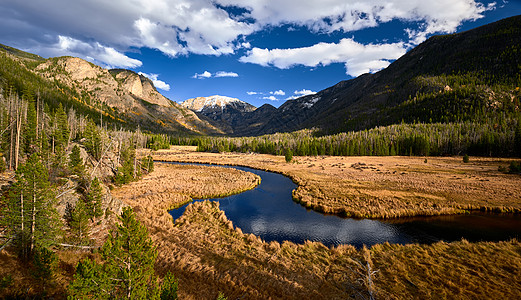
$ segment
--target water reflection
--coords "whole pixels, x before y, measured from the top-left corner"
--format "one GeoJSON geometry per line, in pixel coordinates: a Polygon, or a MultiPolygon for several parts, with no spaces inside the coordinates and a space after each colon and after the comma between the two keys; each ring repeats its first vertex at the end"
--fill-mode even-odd
{"type": "MultiPolygon", "coordinates": [[[[326,245],[352,244],[357,247],[368,246],[386,242],[404,244],[415,242],[422,243],[430,243],[441,240],[450,241],[460,240],[464,238],[470,241],[495,241],[508,239],[521,236],[521,217],[517,215],[476,214],[468,215],[407,218],[390,220],[378,220],[343,218],[332,215],[324,215],[307,209],[292,200],[292,191],[297,186],[288,178],[279,174],[242,167],[232,167],[237,169],[254,173],[262,178],[261,184],[254,189],[232,196],[210,200],[220,202],[220,207],[231,221],[245,233],[252,233],[267,241],[277,241],[281,242],[285,240],[301,243],[307,240],[322,242],[326,245]]],[[[174,220],[181,216],[185,209],[186,205],[170,212],[174,220]]]]}

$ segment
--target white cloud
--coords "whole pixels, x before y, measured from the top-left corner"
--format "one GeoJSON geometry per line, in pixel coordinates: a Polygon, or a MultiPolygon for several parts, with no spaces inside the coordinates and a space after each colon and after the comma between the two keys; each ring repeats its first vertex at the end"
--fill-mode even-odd
{"type": "Polygon", "coordinates": [[[284,96],[285,94],[285,92],[281,90],[276,90],[278,91],[273,91],[269,93],[273,95],[284,96]]]}
{"type": "Polygon", "coordinates": [[[195,73],[192,77],[192,78],[197,79],[203,79],[210,78],[212,77],[212,73],[211,73],[207,71],[202,72],[204,73],[198,74],[200,73],[195,73]]]}
{"type": "Polygon", "coordinates": [[[294,91],[294,95],[287,98],[285,99],[287,100],[291,100],[296,99],[303,96],[311,95],[317,93],[315,92],[307,89],[304,89],[300,90],[296,90],[294,91]]]}
{"type": "Polygon", "coordinates": [[[271,95],[272,96],[267,96],[262,98],[262,99],[274,101],[278,101],[279,99],[278,100],[275,96],[271,95]]]}
{"type": "Polygon", "coordinates": [[[12,45],[43,55],[64,54],[75,55],[85,58],[89,57],[104,64],[122,67],[136,67],[142,63],[129,57],[123,53],[129,49],[145,47],[158,50],[167,55],[174,57],[192,53],[215,56],[233,54],[239,49],[252,49],[242,60],[250,62],[286,68],[298,64],[315,66],[338,62],[345,63],[349,74],[375,70],[386,66],[393,55],[375,55],[374,50],[394,52],[397,44],[351,46],[370,52],[367,58],[343,53],[334,45],[341,45],[343,40],[336,44],[320,43],[307,48],[266,50],[253,47],[245,38],[264,29],[287,25],[292,27],[304,26],[316,32],[326,33],[339,32],[351,32],[397,20],[412,25],[407,30],[409,40],[403,43],[408,46],[416,45],[433,33],[452,33],[465,21],[475,20],[483,17],[484,12],[497,7],[496,2],[486,6],[475,0],[438,0],[434,1],[416,0],[364,0],[314,0],[300,1],[296,6],[294,0],[279,0],[275,2],[270,0],[139,0],[129,1],[123,0],[101,1],[79,0],[72,1],[60,0],[33,0],[29,1],[0,1],[0,40],[10,41],[12,45]],[[230,14],[222,7],[233,7],[245,10],[242,14],[230,14]],[[290,55],[292,59],[284,59],[277,56],[278,51],[285,55],[290,55]],[[326,52],[328,46],[337,53],[333,55],[326,52]],[[309,51],[315,51],[313,60],[309,51]]]}
{"type": "Polygon", "coordinates": [[[62,36],[60,35],[57,42],[41,49],[41,52],[47,53],[51,56],[74,56],[83,57],[87,60],[101,65],[108,68],[114,68],[118,67],[123,68],[133,68],[141,66],[142,62],[136,59],[131,58],[119,52],[113,48],[101,45],[100,43],[96,42],[89,43],[66,36],[62,36]]]}
{"type": "Polygon", "coordinates": [[[346,73],[352,76],[357,76],[364,73],[377,71],[389,65],[391,60],[395,60],[404,54],[406,50],[404,43],[382,44],[372,44],[364,45],[356,42],[352,39],[345,38],[338,43],[321,43],[308,47],[288,49],[274,49],[270,50],[266,49],[254,48],[248,51],[246,55],[240,58],[241,62],[258,64],[264,66],[274,66],[278,68],[285,69],[297,65],[302,65],[310,67],[315,67],[319,65],[328,65],[332,63],[345,63],[346,67],[346,73]]]}
{"type": "Polygon", "coordinates": [[[285,24],[293,24],[307,27],[315,31],[331,33],[335,31],[350,32],[370,27],[376,27],[380,24],[396,20],[408,22],[419,22],[423,24],[423,32],[429,33],[453,33],[463,21],[474,20],[483,17],[483,12],[495,8],[496,2],[485,6],[481,3],[474,0],[438,0],[434,1],[416,0],[410,0],[406,1],[396,0],[383,1],[379,0],[366,0],[362,2],[358,0],[328,0],[325,4],[323,0],[309,1],[300,1],[297,6],[293,0],[279,0],[275,3],[269,0],[216,0],[218,4],[248,8],[248,12],[244,16],[254,19],[260,27],[271,26],[279,26],[285,24]]]}
{"type": "Polygon", "coordinates": [[[219,71],[215,73],[214,74],[208,71],[204,71],[203,73],[199,74],[200,73],[195,73],[192,77],[192,78],[199,79],[203,79],[210,78],[215,77],[213,78],[232,77],[236,77],[240,76],[236,73],[235,72],[219,71]]]}
{"type": "Polygon", "coordinates": [[[240,75],[236,74],[238,73],[232,72],[218,71],[220,72],[215,73],[214,77],[237,77],[240,75]]]}
{"type": "Polygon", "coordinates": [[[294,91],[294,94],[300,96],[304,96],[312,94],[315,94],[316,92],[306,89],[303,89],[299,91],[297,90],[294,91]]]}
{"type": "Polygon", "coordinates": [[[149,74],[141,72],[137,73],[150,79],[153,83],[155,87],[163,90],[168,91],[170,90],[170,85],[158,79],[159,74],[149,74]]]}
{"type": "Polygon", "coordinates": [[[247,91],[247,94],[250,95],[254,95],[261,94],[259,92],[251,91],[247,91]]]}

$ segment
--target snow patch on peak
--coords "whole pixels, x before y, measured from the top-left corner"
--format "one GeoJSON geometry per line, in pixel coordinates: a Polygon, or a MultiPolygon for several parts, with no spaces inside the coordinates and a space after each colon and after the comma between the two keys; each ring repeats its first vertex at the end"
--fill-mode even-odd
{"type": "Polygon", "coordinates": [[[307,109],[311,108],[315,104],[322,98],[319,96],[311,98],[309,101],[304,102],[301,104],[303,108],[307,108],[307,109]]]}
{"type": "Polygon", "coordinates": [[[214,111],[219,108],[222,112],[228,106],[239,107],[243,107],[248,109],[249,111],[248,107],[253,107],[248,104],[238,99],[224,96],[216,95],[206,97],[199,97],[186,100],[181,105],[194,111],[199,112],[204,112],[210,109],[214,111]]]}

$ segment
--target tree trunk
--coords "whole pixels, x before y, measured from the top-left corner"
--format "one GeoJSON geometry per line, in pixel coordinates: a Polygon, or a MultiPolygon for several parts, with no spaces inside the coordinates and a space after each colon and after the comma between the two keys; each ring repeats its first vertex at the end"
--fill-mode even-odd
{"type": "Polygon", "coordinates": [[[35,232],[36,212],[36,178],[33,178],[33,188],[32,190],[33,194],[32,213],[31,230],[31,234],[30,239],[31,237],[30,248],[30,252],[33,253],[34,247],[34,243],[35,237],[34,239],[35,232]]]}
{"type": "Polygon", "coordinates": [[[39,104],[39,91],[37,92],[36,105],[36,140],[38,140],[39,136],[39,104]]]}
{"type": "Polygon", "coordinates": [[[20,140],[22,123],[23,103],[22,104],[19,100],[18,102],[16,115],[17,121],[17,128],[15,146],[15,155],[14,160],[15,170],[18,169],[19,158],[20,144],[20,140]]]}

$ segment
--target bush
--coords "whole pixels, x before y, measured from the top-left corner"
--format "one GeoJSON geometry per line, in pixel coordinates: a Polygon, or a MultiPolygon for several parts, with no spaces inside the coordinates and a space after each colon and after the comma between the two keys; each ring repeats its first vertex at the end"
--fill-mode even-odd
{"type": "Polygon", "coordinates": [[[463,161],[464,163],[468,163],[469,161],[469,157],[466,153],[463,157],[463,161]]]}
{"type": "Polygon", "coordinates": [[[521,173],[521,162],[515,161],[514,161],[510,163],[509,170],[510,173],[521,173]]]}
{"type": "Polygon", "coordinates": [[[292,161],[293,154],[291,150],[292,149],[288,149],[287,151],[286,149],[285,156],[285,161],[288,163],[292,161]]]}

